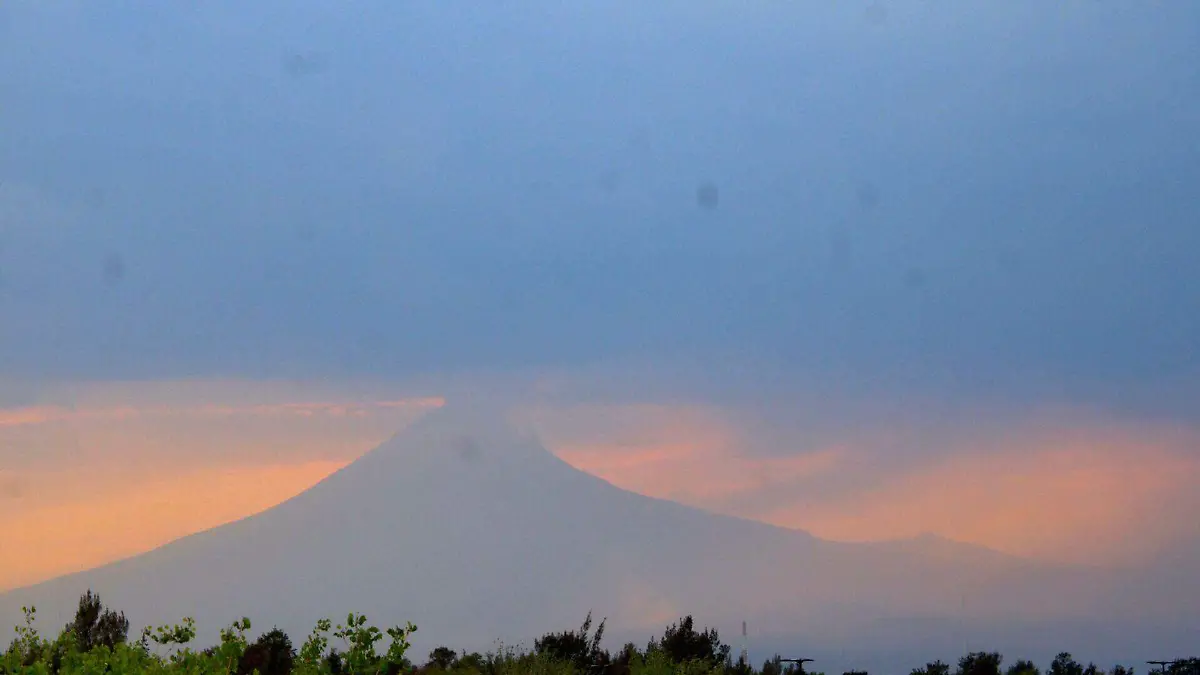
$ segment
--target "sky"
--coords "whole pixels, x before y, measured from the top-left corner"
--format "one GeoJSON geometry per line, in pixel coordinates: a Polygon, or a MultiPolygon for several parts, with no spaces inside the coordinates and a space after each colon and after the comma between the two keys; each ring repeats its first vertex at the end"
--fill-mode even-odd
{"type": "Polygon", "coordinates": [[[466,8],[435,2],[210,2],[201,7],[54,0],[0,4],[0,536],[45,551],[35,559],[0,562],[0,589],[95,564],[270,506],[346,464],[438,402],[485,391],[527,411],[560,457],[632,490],[845,539],[888,538],[930,531],[1028,556],[1131,565],[1200,534],[1187,521],[1200,460],[1200,278],[1200,70],[1200,10],[1189,3],[658,2],[518,2],[466,8]]]}

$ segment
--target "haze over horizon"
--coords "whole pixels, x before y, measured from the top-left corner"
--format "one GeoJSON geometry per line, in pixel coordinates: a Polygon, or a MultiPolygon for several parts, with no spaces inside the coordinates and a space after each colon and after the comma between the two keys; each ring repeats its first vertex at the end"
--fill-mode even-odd
{"type": "Polygon", "coordinates": [[[517,2],[467,8],[439,2],[215,1],[196,6],[15,0],[0,5],[0,543],[22,555],[0,555],[0,592],[101,565],[272,507],[318,483],[447,401],[484,401],[513,410],[565,462],[632,492],[807,532],[830,541],[882,541],[930,533],[1042,562],[1143,569],[1200,557],[1200,272],[1200,5],[1165,3],[694,2],[517,2]]]}

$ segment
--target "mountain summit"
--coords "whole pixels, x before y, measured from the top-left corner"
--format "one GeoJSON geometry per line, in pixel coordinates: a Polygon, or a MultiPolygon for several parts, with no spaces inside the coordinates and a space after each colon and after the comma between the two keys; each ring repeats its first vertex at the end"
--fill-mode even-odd
{"type": "Polygon", "coordinates": [[[905,639],[914,638],[913,618],[938,619],[927,628],[945,638],[945,622],[1067,619],[1101,612],[1106,575],[1043,567],[992,552],[925,538],[896,543],[844,544],[820,540],[805,533],[720,515],[628,492],[570,466],[545,449],[536,438],[491,409],[446,405],[305,492],[263,513],[175,541],[145,554],[0,596],[0,618],[15,624],[21,605],[36,604],[52,626],[63,625],[82,591],[90,588],[138,622],[159,624],[193,616],[208,637],[240,615],[275,624],[299,637],[321,617],[361,611],[379,623],[417,622],[417,650],[443,644],[483,650],[496,639],[528,642],[545,631],[574,627],[589,610],[608,619],[614,635],[635,634],[640,641],[685,613],[730,635],[743,618],[779,635],[798,635],[832,644],[877,630],[889,620],[902,620],[905,639]]]}

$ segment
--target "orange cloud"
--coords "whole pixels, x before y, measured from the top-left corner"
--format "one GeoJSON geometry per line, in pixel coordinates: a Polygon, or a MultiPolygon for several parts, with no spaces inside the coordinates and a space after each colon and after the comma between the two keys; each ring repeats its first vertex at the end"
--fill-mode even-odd
{"type": "Polygon", "coordinates": [[[0,538],[5,550],[21,550],[22,555],[0,556],[0,588],[27,583],[141,552],[182,536],[254,513],[291,497],[376,446],[427,411],[444,403],[439,397],[380,397],[375,400],[338,399],[315,386],[231,382],[124,383],[72,385],[46,395],[56,403],[0,410],[0,538]]]}
{"type": "Polygon", "coordinates": [[[634,405],[630,406],[582,406],[566,411],[542,411],[536,416],[544,438],[556,455],[576,467],[635,492],[711,508],[723,499],[775,486],[790,485],[834,470],[844,456],[845,448],[831,447],[805,453],[775,457],[744,455],[745,435],[717,410],[693,406],[685,407],[634,405]]]}
{"type": "Polygon", "coordinates": [[[1200,472],[1200,433],[1174,427],[1117,423],[1060,411],[1013,422],[1007,429],[974,434],[952,429],[921,436],[922,447],[910,448],[876,430],[828,447],[784,457],[760,457],[743,452],[755,433],[718,411],[634,405],[607,412],[599,407],[566,411],[555,421],[551,412],[542,412],[548,443],[563,460],[629,490],[807,531],[829,539],[858,541],[900,538],[930,532],[1016,554],[1062,561],[1100,563],[1133,563],[1179,537],[1200,534],[1189,516],[1200,504],[1192,495],[1200,472]]]}
{"type": "Polygon", "coordinates": [[[697,440],[633,447],[613,447],[596,444],[583,446],[565,445],[555,449],[559,457],[578,468],[634,491],[695,504],[779,485],[786,485],[831,471],[836,467],[843,454],[842,448],[834,448],[818,452],[779,458],[759,458],[739,456],[732,446],[697,440]]]}
{"type": "Polygon", "coordinates": [[[77,490],[75,499],[64,499],[0,519],[0,538],[6,550],[18,553],[0,558],[0,590],[29,584],[147,551],[174,539],[226,523],[263,510],[294,496],[344,466],[346,462],[325,461],[294,464],[201,469],[177,476],[165,473],[133,480],[118,474],[80,476],[66,471],[28,477],[33,486],[64,482],[79,489],[88,484],[92,490],[77,490]]]}
{"type": "Polygon", "coordinates": [[[874,540],[911,536],[927,531],[1020,555],[1071,562],[1135,563],[1181,536],[1197,534],[1185,515],[1194,512],[1195,500],[1189,497],[1200,474],[1200,459],[1180,448],[1129,433],[1084,430],[1044,437],[1014,439],[1013,445],[998,452],[958,455],[881,480],[875,488],[823,501],[804,500],[755,516],[775,524],[806,529],[820,536],[843,540],[874,540]]]}

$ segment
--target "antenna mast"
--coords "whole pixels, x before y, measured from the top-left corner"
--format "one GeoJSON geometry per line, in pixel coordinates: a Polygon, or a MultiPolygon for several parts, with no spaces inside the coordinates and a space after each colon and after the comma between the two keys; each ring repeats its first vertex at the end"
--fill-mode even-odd
{"type": "Polygon", "coordinates": [[[744,619],[742,622],[742,642],[741,661],[745,666],[749,667],[748,652],[747,623],[744,619]]]}

